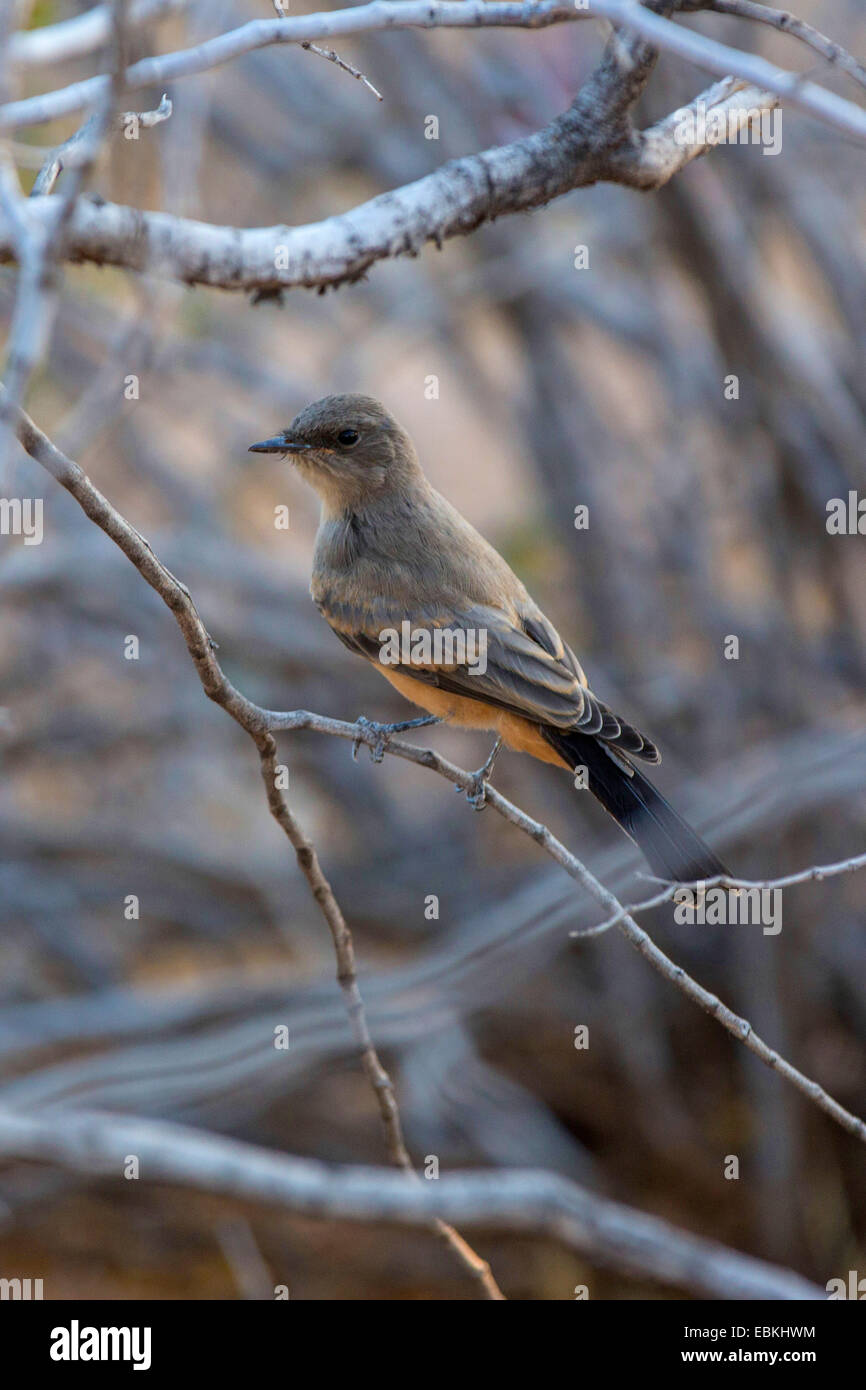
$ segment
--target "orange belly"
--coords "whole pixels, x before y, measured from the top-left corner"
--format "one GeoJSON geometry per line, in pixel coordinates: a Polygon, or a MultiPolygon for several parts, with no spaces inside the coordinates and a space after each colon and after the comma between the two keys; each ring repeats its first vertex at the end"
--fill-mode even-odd
{"type": "Polygon", "coordinates": [[[569,766],[543,738],[534,724],[522,717],[485,702],[446,692],[386,667],[378,666],[378,670],[407,700],[448,723],[460,727],[486,730],[499,734],[506,745],[513,750],[527,753],[542,761],[562,767],[569,766]]]}

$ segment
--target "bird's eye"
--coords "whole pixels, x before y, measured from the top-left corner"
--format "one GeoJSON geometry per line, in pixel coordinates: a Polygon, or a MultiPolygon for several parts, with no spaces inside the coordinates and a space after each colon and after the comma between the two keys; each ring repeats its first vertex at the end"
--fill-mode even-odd
{"type": "Polygon", "coordinates": [[[337,436],[338,443],[343,447],[349,448],[355,445],[358,441],[360,436],[358,430],[351,428],[347,428],[340,431],[337,436]]]}

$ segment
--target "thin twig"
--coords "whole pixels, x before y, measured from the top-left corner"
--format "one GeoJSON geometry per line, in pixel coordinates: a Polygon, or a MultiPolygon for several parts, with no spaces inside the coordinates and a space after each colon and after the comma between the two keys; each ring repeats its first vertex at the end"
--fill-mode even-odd
{"type": "MultiPolygon", "coordinates": [[[[251,734],[259,749],[262,774],[271,813],[294,848],[298,862],[331,933],[337,964],[337,976],[364,1070],[378,1103],[389,1155],[393,1163],[420,1182],[405,1144],[398,1105],[392,1081],[380,1060],[371,1036],[357,978],[354,949],[351,933],[329,883],[322,870],[315,849],[290,810],[279,786],[276,742],[271,733],[251,734]]],[[[436,1228],[441,1237],[457,1254],[491,1299],[503,1299],[489,1267],[451,1226],[437,1220],[436,1228]]]]}
{"type": "MultiPolygon", "coordinates": [[[[98,128],[99,116],[95,115],[87,120],[71,137],[52,150],[44,152],[40,168],[30,192],[31,198],[51,193],[61,172],[65,169],[78,168],[92,159],[90,143],[98,128]]],[[[143,128],[151,128],[171,118],[173,108],[171,100],[164,94],[157,108],[141,112],[129,111],[121,113],[114,118],[115,129],[119,130],[133,121],[143,128]]],[[[26,151],[33,147],[20,147],[26,151]]]]}
{"type": "Polygon", "coordinates": [[[767,25],[792,36],[808,46],[828,62],[844,71],[862,86],[866,87],[866,68],[849,51],[813,26],[789,12],[764,5],[752,0],[694,0],[694,8],[746,19],[767,25]]]}
{"type": "Polygon", "coordinates": [[[323,48],[309,41],[301,42],[301,48],[313,52],[335,64],[350,75],[360,81],[374,94],[379,102],[383,101],[383,96],[362,72],[340,57],[334,50],[323,48]]]}
{"type": "MultiPolygon", "coordinates": [[[[826,879],[866,868],[866,854],[862,854],[828,865],[811,867],[780,878],[768,880],[749,880],[720,876],[701,881],[699,887],[702,892],[713,888],[775,890],[810,882],[820,882],[826,879]]],[[[618,912],[601,923],[592,927],[571,932],[570,936],[580,938],[600,935],[622,921],[625,916],[648,910],[671,901],[682,888],[692,889],[695,885],[688,885],[656,879],[666,885],[659,893],[652,897],[621,907],[618,912]]]]}

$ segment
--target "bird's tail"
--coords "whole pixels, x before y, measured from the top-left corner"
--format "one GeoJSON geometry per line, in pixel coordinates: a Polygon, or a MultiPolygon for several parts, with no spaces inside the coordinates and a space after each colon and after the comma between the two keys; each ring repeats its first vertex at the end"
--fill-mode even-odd
{"type": "Polygon", "coordinates": [[[588,788],[620,826],[640,848],[653,872],[661,878],[682,882],[692,882],[730,875],[724,864],[631,761],[618,751],[609,750],[594,736],[574,730],[564,730],[546,726],[542,728],[543,737],[572,769],[586,767],[588,788]]]}

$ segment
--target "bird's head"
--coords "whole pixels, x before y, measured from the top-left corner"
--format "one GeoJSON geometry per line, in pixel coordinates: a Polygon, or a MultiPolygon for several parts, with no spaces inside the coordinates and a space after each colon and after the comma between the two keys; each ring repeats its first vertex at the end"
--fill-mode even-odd
{"type": "Polygon", "coordinates": [[[328,510],[336,511],[365,505],[395,488],[405,487],[421,474],[411,439],[380,402],[369,396],[352,394],[326,396],[305,407],[284,431],[249,448],[253,453],[275,453],[290,457],[304,478],[319,494],[328,510]]]}

